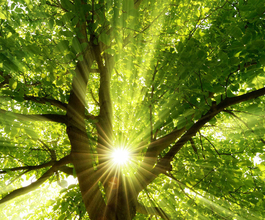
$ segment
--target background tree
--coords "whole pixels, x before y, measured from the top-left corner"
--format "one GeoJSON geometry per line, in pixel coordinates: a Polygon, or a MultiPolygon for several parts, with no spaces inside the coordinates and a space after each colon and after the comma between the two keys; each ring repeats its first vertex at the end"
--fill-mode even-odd
{"type": "MultiPolygon", "coordinates": [[[[46,181],[56,182],[64,188],[58,200],[49,202],[41,215],[62,219],[88,218],[92,220],[107,219],[148,219],[152,217],[167,219],[264,219],[264,142],[264,100],[265,88],[264,17],[265,5],[263,0],[208,1],[176,0],[158,1],[136,0],[52,0],[44,1],[19,0],[13,1],[0,1],[0,52],[1,137],[0,141],[1,163],[1,209],[5,212],[3,203],[34,190],[46,181]],[[126,148],[132,155],[126,167],[115,164],[111,157],[113,151],[120,147],[126,148]],[[78,185],[67,186],[65,178],[70,175],[78,177],[78,185]],[[21,187],[23,176],[36,178],[30,185],[21,187]],[[47,211],[49,206],[53,206],[54,213],[47,211]],[[255,163],[254,158],[259,158],[261,162],[255,163]]],[[[30,214],[27,219],[36,219],[36,214],[30,214]]]]}

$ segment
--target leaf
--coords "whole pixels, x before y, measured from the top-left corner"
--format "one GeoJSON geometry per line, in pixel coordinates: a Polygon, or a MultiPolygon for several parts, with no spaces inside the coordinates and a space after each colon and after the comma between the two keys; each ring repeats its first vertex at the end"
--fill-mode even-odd
{"type": "Polygon", "coordinates": [[[72,18],[75,17],[75,14],[71,12],[67,12],[66,15],[65,13],[61,19],[64,24],[68,23],[67,22],[71,23],[72,18]]]}
{"type": "Polygon", "coordinates": [[[58,52],[62,52],[69,49],[69,41],[67,40],[63,40],[61,41],[57,44],[55,48],[58,52]]]}
{"type": "Polygon", "coordinates": [[[109,46],[110,44],[110,36],[105,33],[102,33],[99,37],[99,41],[103,42],[105,45],[109,46]]]}
{"type": "Polygon", "coordinates": [[[80,55],[76,58],[80,61],[83,61],[83,55],[80,55]]]}
{"type": "Polygon", "coordinates": [[[12,127],[10,135],[13,139],[14,138],[18,132],[18,129],[14,127],[12,127]]]}
{"type": "Polygon", "coordinates": [[[0,19],[6,19],[5,13],[4,15],[0,10],[0,19]]]}
{"type": "Polygon", "coordinates": [[[73,49],[74,49],[76,53],[78,53],[82,52],[82,48],[80,43],[77,37],[74,37],[72,41],[72,43],[73,49]]]}
{"type": "Polygon", "coordinates": [[[38,135],[33,129],[29,128],[24,128],[25,132],[31,137],[37,139],[38,137],[38,135]]]}
{"type": "Polygon", "coordinates": [[[198,52],[197,50],[197,57],[200,59],[202,59],[206,57],[207,53],[203,50],[199,50],[198,52]]]}
{"type": "Polygon", "coordinates": [[[23,96],[14,96],[14,100],[15,100],[19,102],[23,102],[24,100],[23,96]]]}
{"type": "Polygon", "coordinates": [[[61,204],[61,212],[65,212],[68,208],[68,203],[65,201],[64,200],[61,204]]]}
{"type": "Polygon", "coordinates": [[[59,186],[61,186],[63,188],[67,188],[68,184],[69,183],[65,180],[61,180],[58,182],[59,186]]]}
{"type": "Polygon", "coordinates": [[[12,78],[9,80],[9,87],[11,90],[15,90],[17,87],[17,81],[12,78]]]}
{"type": "Polygon", "coordinates": [[[230,32],[232,36],[238,39],[242,37],[242,32],[240,28],[236,26],[232,26],[230,29],[230,32]]]}
{"type": "Polygon", "coordinates": [[[67,10],[71,10],[74,9],[74,4],[73,4],[68,0],[61,0],[61,4],[63,8],[67,10]]]}
{"type": "Polygon", "coordinates": [[[6,79],[4,77],[0,75],[0,83],[4,81],[6,79]]]}
{"type": "MultiPolygon", "coordinates": [[[[265,65],[265,54],[261,55],[261,57],[259,59],[259,61],[261,65],[265,65]]],[[[1,81],[1,80],[0,79],[0,81],[1,81]]]]}
{"type": "Polygon", "coordinates": [[[83,51],[87,48],[88,44],[89,43],[84,42],[86,43],[82,43],[81,46],[82,51],[83,51]]]}
{"type": "Polygon", "coordinates": [[[16,7],[15,11],[18,13],[23,13],[24,11],[22,8],[16,7]]]}
{"type": "Polygon", "coordinates": [[[59,19],[57,20],[56,21],[56,25],[61,26],[63,26],[63,21],[59,19]]]}
{"type": "Polygon", "coordinates": [[[70,31],[60,31],[60,34],[67,37],[73,37],[73,33],[70,31]]]}
{"type": "Polygon", "coordinates": [[[35,44],[32,44],[25,47],[25,49],[29,52],[37,55],[38,54],[42,53],[41,52],[40,48],[35,44]]]}
{"type": "Polygon", "coordinates": [[[58,220],[64,220],[66,216],[64,213],[63,214],[59,216],[58,220]]]}
{"type": "Polygon", "coordinates": [[[245,45],[246,44],[250,42],[252,38],[252,36],[250,32],[248,32],[243,36],[242,41],[245,45]]]}
{"type": "Polygon", "coordinates": [[[259,50],[263,49],[265,44],[264,41],[265,40],[258,39],[254,41],[253,41],[248,45],[248,49],[251,50],[259,50]]]}

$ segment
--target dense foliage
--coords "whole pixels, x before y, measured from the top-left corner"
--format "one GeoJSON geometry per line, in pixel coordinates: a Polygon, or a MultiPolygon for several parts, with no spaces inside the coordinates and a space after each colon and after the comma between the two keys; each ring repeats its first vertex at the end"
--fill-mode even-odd
{"type": "Polygon", "coordinates": [[[265,4],[262,0],[75,0],[0,0],[0,175],[0,219],[118,219],[265,219],[265,193],[264,188],[265,172],[265,109],[264,105],[265,83],[265,4]],[[119,146],[128,149],[132,155],[130,161],[124,166],[114,165],[110,153],[119,146]],[[77,177],[78,181],[74,184],[66,184],[69,176],[77,177]],[[25,179],[32,182],[26,186],[25,179]]]}

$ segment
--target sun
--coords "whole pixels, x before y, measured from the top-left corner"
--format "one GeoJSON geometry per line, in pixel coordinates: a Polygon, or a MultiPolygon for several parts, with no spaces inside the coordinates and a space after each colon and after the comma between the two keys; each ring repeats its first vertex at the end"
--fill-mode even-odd
{"type": "Polygon", "coordinates": [[[130,158],[130,154],[128,150],[121,148],[117,149],[115,149],[112,154],[112,159],[114,163],[118,165],[122,165],[126,164],[129,160],[130,158]]]}

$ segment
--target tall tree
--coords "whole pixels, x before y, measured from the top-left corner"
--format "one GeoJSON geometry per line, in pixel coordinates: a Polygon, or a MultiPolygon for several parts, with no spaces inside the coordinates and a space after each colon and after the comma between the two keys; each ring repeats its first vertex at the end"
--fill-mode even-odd
{"type": "Polygon", "coordinates": [[[263,0],[165,0],[46,0],[18,0],[14,1],[0,1],[0,60],[1,136],[0,140],[1,164],[1,204],[34,190],[46,181],[56,181],[63,187],[62,198],[53,204],[59,219],[86,218],[93,220],[147,219],[149,215],[164,219],[264,219],[264,169],[265,120],[264,109],[265,80],[264,25],[265,5],[263,0]],[[112,154],[118,147],[130,152],[130,161],[123,166],[113,161],[112,154]],[[79,189],[73,186],[67,188],[64,178],[69,175],[77,176],[79,189]],[[35,181],[28,186],[20,187],[23,175],[36,177],[35,181]]]}

